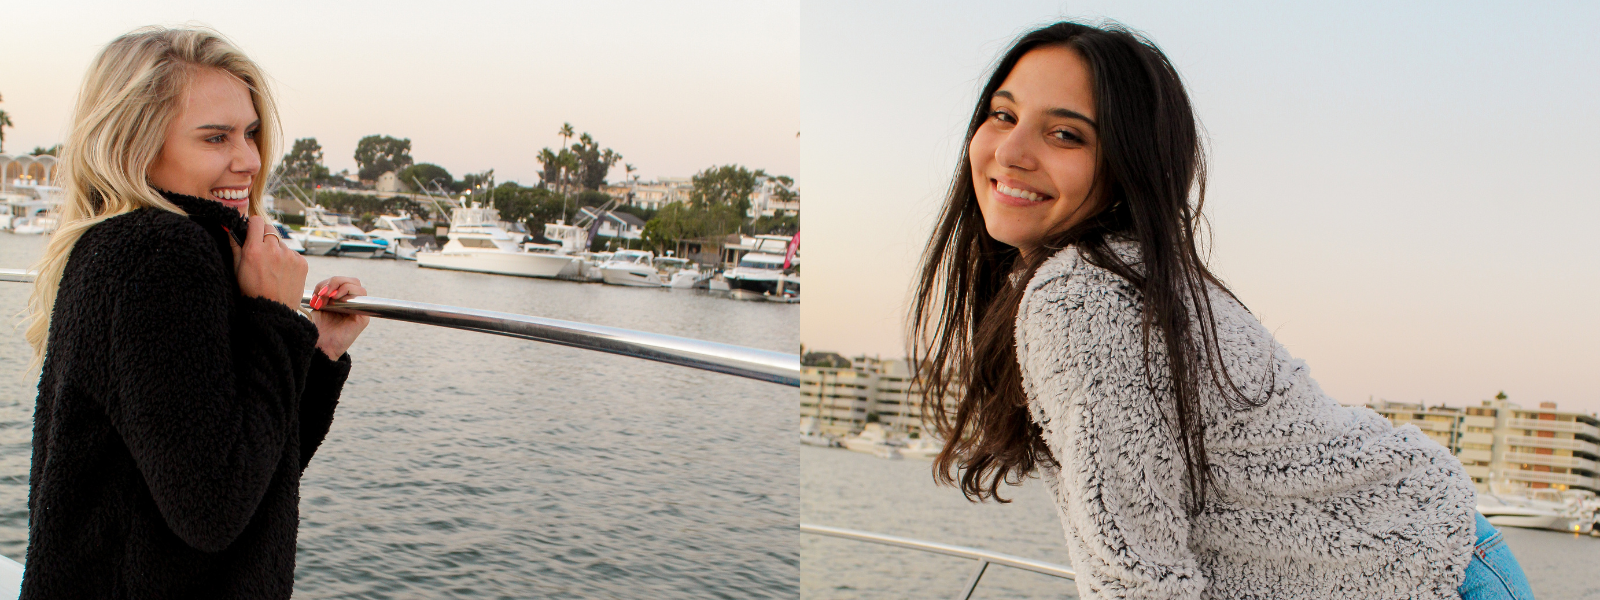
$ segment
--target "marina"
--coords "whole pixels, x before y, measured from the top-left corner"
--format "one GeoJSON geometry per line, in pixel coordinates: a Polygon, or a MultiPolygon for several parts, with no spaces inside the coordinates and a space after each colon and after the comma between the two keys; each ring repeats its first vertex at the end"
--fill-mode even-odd
{"type": "MultiPolygon", "coordinates": [[[[352,352],[355,362],[333,428],[303,480],[296,597],[698,597],[793,598],[799,576],[794,528],[798,520],[797,454],[783,433],[795,430],[786,410],[795,388],[747,378],[506,337],[375,319],[352,352]]],[[[311,282],[339,273],[359,277],[374,295],[722,343],[788,354],[797,344],[798,312],[768,303],[731,303],[702,291],[667,292],[427,269],[401,261],[308,256],[311,282]]],[[[0,555],[23,557],[34,384],[21,375],[5,379],[0,408],[0,555]]],[[[0,265],[30,265],[44,238],[0,235],[0,265]]],[[[2,364],[25,365],[28,348],[17,335],[0,345],[2,364]]],[[[28,286],[0,283],[0,303],[21,307],[28,286]]]]}

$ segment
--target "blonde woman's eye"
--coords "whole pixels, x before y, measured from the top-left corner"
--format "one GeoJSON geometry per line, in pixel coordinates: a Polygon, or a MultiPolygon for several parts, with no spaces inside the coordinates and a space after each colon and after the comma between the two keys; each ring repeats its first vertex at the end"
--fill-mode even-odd
{"type": "Polygon", "coordinates": [[[216,143],[220,143],[224,142],[226,138],[226,134],[219,134],[206,139],[207,142],[216,143]]]}
{"type": "Polygon", "coordinates": [[[250,130],[246,132],[246,139],[255,139],[257,135],[258,130],[250,130]]]}

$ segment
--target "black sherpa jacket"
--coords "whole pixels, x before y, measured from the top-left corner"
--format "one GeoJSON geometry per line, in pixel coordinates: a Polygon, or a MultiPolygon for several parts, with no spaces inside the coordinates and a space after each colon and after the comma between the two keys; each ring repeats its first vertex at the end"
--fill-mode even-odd
{"type": "Polygon", "coordinates": [[[141,209],[109,219],[87,231],[70,254],[53,312],[35,416],[29,502],[29,538],[22,599],[152,598],[288,598],[293,591],[300,474],[327,432],[350,364],[348,354],[334,362],[314,347],[318,333],[312,322],[279,302],[240,295],[227,236],[247,227],[236,211],[212,200],[167,194],[188,216],[157,209],[141,209]]]}

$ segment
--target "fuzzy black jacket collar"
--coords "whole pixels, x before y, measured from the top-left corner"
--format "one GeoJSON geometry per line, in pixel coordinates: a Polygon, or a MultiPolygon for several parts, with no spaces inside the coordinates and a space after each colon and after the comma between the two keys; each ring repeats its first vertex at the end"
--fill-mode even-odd
{"type": "Polygon", "coordinates": [[[164,190],[158,190],[163,197],[187,213],[190,218],[209,230],[218,226],[232,236],[242,246],[248,231],[248,221],[236,210],[217,201],[177,193],[164,190]]]}

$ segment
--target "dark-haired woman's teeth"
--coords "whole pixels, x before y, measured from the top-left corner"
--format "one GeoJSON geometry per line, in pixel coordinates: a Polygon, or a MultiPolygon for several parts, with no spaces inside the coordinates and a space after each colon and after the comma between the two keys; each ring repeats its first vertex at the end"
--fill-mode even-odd
{"type": "Polygon", "coordinates": [[[1047,197],[1028,191],[1009,187],[996,181],[996,190],[1003,194],[1032,201],[1041,201],[1046,199],[1047,197]]]}

